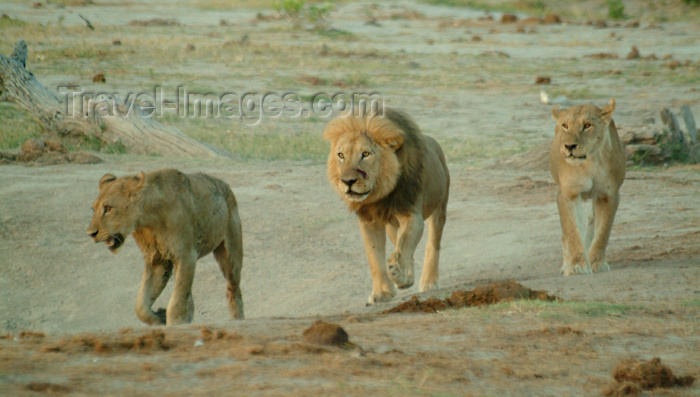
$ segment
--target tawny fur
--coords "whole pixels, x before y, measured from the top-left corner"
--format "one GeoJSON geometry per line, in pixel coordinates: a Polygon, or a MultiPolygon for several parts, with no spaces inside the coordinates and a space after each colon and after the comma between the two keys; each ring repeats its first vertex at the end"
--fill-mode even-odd
{"type": "Polygon", "coordinates": [[[551,174],[559,187],[557,201],[562,229],[563,263],[561,271],[564,276],[610,270],[605,255],[611,229],[619,202],[619,190],[625,178],[625,158],[623,145],[619,139],[612,116],[616,103],[612,98],[609,103],[601,109],[592,105],[584,105],[562,110],[557,107],[553,108],[552,115],[556,121],[555,136],[550,152],[549,162],[551,174]],[[588,219],[584,219],[582,201],[592,200],[592,214],[588,219]]]}
{"type": "Polygon", "coordinates": [[[401,288],[409,288],[413,283],[414,253],[423,231],[423,223],[427,218],[429,237],[420,285],[421,291],[436,288],[438,283],[438,267],[440,242],[445,221],[449,190],[449,174],[444,156],[438,143],[433,139],[422,134],[417,126],[404,113],[386,108],[373,115],[352,115],[334,119],[327,126],[322,136],[332,144],[327,164],[327,171],[330,182],[347,204],[350,210],[357,213],[373,280],[373,291],[369,299],[370,303],[390,300],[396,293],[395,285],[401,288]],[[397,249],[385,264],[385,246],[387,233],[397,249]]]}
{"type": "Polygon", "coordinates": [[[191,291],[197,259],[212,252],[227,282],[227,294],[230,314],[233,318],[242,319],[244,315],[240,281],[243,254],[241,225],[234,194],[225,182],[204,174],[185,174],[173,169],[162,169],[156,171],[118,178],[110,174],[103,176],[98,184],[99,194],[93,205],[94,214],[87,232],[97,242],[105,242],[112,252],[116,253],[128,235],[132,234],[143,255],[145,266],[136,305],[136,312],[140,320],[148,324],[177,324],[191,321],[194,313],[194,303],[191,291]],[[154,312],[151,307],[173,274],[175,286],[167,308],[154,312]]]}

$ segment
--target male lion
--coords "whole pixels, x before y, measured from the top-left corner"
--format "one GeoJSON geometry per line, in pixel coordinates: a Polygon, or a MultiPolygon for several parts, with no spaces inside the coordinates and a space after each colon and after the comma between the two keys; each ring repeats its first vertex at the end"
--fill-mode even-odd
{"type": "Polygon", "coordinates": [[[194,311],[194,303],[191,291],[197,259],[213,251],[214,255],[227,282],[227,293],[230,315],[237,320],[244,317],[242,297],[239,284],[242,264],[242,235],[236,200],[230,188],[225,182],[204,174],[185,174],[173,169],[163,169],[119,178],[109,174],[104,175],[99,182],[99,194],[93,205],[94,214],[87,232],[96,242],[105,242],[111,252],[116,253],[128,235],[132,234],[144,257],[145,265],[136,305],[136,313],[140,320],[151,325],[164,324],[170,325],[191,322],[194,311]],[[174,271],[175,277],[174,290],[167,308],[153,312],[151,306],[161,293],[174,271]]]}
{"type": "Polygon", "coordinates": [[[332,120],[325,129],[323,137],[332,144],[327,164],[328,178],[350,209],[357,214],[373,281],[373,288],[369,303],[388,301],[397,293],[394,284],[399,288],[408,288],[414,284],[414,253],[423,233],[424,219],[428,220],[428,239],[423,270],[420,282],[420,291],[436,288],[438,284],[438,265],[441,236],[445,222],[449,188],[449,173],[442,150],[435,140],[422,134],[417,126],[403,113],[387,108],[381,116],[381,108],[377,114],[341,117],[332,120]],[[388,235],[396,248],[384,266],[386,234],[388,235]]]}
{"type": "Polygon", "coordinates": [[[605,257],[605,252],[614,218],[619,202],[619,190],[625,178],[625,160],[624,149],[619,139],[612,116],[616,103],[612,98],[609,103],[601,109],[592,105],[583,105],[564,110],[556,106],[552,109],[553,117],[556,121],[555,136],[550,152],[549,162],[551,174],[559,186],[557,200],[562,229],[563,259],[562,273],[565,277],[577,273],[586,274],[610,269],[605,257]],[[587,222],[584,218],[582,200],[592,199],[593,211],[587,222]]]}

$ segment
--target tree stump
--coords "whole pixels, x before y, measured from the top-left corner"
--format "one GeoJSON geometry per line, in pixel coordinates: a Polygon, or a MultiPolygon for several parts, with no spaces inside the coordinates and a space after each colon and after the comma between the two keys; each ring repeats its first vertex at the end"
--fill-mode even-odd
{"type": "Polygon", "coordinates": [[[131,153],[184,157],[216,158],[222,156],[224,152],[189,137],[176,128],[162,124],[150,117],[144,117],[140,112],[131,112],[127,115],[112,115],[103,107],[95,106],[87,108],[87,113],[72,115],[63,113],[68,105],[40,83],[26,67],[27,55],[27,44],[20,39],[10,57],[0,54],[0,101],[15,103],[43,126],[51,134],[61,138],[72,137],[95,137],[105,143],[122,143],[131,153]]]}

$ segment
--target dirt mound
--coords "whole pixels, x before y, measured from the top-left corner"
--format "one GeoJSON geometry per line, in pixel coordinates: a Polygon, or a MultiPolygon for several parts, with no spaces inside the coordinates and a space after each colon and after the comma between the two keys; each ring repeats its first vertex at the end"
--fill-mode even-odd
{"type": "Polygon", "coordinates": [[[143,353],[168,350],[172,347],[172,343],[167,340],[166,335],[163,331],[153,331],[142,335],[123,335],[117,338],[104,337],[89,335],[80,335],[73,338],[61,340],[57,343],[43,347],[43,350],[47,352],[80,353],[85,352],[93,352],[101,354],[121,353],[132,351],[143,353]]]}
{"type": "Polygon", "coordinates": [[[69,152],[61,142],[55,139],[30,139],[25,142],[22,147],[19,154],[8,153],[0,152],[0,164],[25,163],[29,165],[50,165],[71,163],[84,164],[93,164],[103,162],[100,158],[85,152],[69,152]]]}
{"type": "Polygon", "coordinates": [[[337,325],[319,320],[317,320],[308,328],[303,333],[303,338],[305,342],[315,344],[343,346],[349,343],[348,333],[341,327],[337,325]]]}
{"type": "Polygon", "coordinates": [[[664,388],[678,386],[684,387],[691,386],[695,380],[693,376],[687,376],[675,377],[670,368],[662,364],[660,358],[656,357],[648,361],[640,361],[632,359],[622,360],[613,371],[613,377],[618,383],[610,387],[604,391],[604,395],[609,396],[632,395],[638,394],[643,389],[647,389],[664,388]]]}
{"type": "Polygon", "coordinates": [[[496,282],[483,286],[479,286],[473,290],[458,290],[453,292],[449,298],[442,300],[435,298],[430,298],[421,302],[415,295],[408,301],[398,305],[384,312],[385,313],[408,313],[417,312],[432,313],[449,308],[455,309],[463,307],[489,305],[504,301],[505,302],[522,299],[528,299],[550,301],[556,300],[558,298],[549,295],[544,291],[535,291],[521,285],[513,280],[496,282]]]}

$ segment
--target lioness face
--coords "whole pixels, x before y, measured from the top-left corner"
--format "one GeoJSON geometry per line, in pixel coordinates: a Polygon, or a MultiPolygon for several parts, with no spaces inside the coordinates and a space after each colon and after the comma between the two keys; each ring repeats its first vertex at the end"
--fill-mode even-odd
{"type": "Polygon", "coordinates": [[[97,243],[105,242],[111,252],[116,253],[123,243],[126,237],[133,232],[140,216],[140,207],[138,201],[138,194],[143,186],[145,179],[145,175],[141,173],[136,176],[117,178],[113,175],[107,174],[102,177],[99,184],[99,194],[92,207],[94,214],[87,232],[97,243]]]}
{"type": "Polygon", "coordinates": [[[610,103],[601,109],[592,105],[577,106],[570,109],[561,110],[556,106],[552,111],[553,117],[556,121],[555,134],[560,136],[561,153],[566,161],[572,165],[583,161],[590,155],[596,152],[602,145],[607,136],[609,123],[616,103],[611,99],[610,103]]]}
{"type": "Polygon", "coordinates": [[[333,157],[337,167],[337,188],[349,202],[363,202],[375,192],[377,177],[381,173],[382,161],[391,161],[392,159],[383,157],[393,157],[393,161],[397,161],[393,151],[388,151],[372,140],[365,134],[354,134],[340,137],[333,145],[330,156],[333,157]]]}

